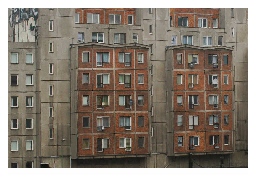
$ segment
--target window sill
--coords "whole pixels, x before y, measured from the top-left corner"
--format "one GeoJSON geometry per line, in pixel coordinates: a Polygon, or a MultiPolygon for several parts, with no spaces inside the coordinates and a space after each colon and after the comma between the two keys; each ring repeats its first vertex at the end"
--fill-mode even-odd
{"type": "Polygon", "coordinates": [[[26,63],[26,65],[33,65],[35,63],[26,63]]]}
{"type": "Polygon", "coordinates": [[[28,86],[35,86],[33,84],[31,85],[25,85],[28,86]]]}
{"type": "Polygon", "coordinates": [[[18,128],[11,128],[11,130],[18,130],[18,128]]]}
{"type": "Polygon", "coordinates": [[[26,130],[33,130],[33,128],[26,128],[26,130]]]}
{"type": "Polygon", "coordinates": [[[11,106],[11,108],[18,108],[20,106],[11,106]]]}
{"type": "Polygon", "coordinates": [[[26,108],[33,108],[33,106],[26,106],[26,108]]]}

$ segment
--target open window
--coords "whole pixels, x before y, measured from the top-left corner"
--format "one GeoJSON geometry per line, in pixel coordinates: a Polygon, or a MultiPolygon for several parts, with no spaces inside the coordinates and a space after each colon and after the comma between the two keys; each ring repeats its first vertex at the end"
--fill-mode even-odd
{"type": "Polygon", "coordinates": [[[97,138],[97,150],[98,152],[102,152],[105,150],[103,149],[109,148],[109,139],[107,138],[97,138]]]}
{"type": "Polygon", "coordinates": [[[214,88],[218,88],[218,75],[209,75],[208,78],[209,83],[208,81],[208,83],[214,88]]]}

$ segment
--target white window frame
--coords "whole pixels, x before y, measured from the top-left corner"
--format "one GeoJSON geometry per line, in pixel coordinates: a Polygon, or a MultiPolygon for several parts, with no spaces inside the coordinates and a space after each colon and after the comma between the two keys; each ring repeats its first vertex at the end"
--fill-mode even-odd
{"type": "Polygon", "coordinates": [[[198,54],[188,54],[188,63],[199,64],[199,57],[198,54]],[[189,61],[191,59],[191,61],[189,61]],[[190,57],[191,57],[191,58],[190,57]],[[190,59],[189,58],[190,58],[190,59]]]}
{"type": "Polygon", "coordinates": [[[17,52],[11,52],[11,59],[10,60],[11,60],[11,64],[18,64],[19,63],[19,54],[17,52]],[[15,59],[14,59],[14,55],[17,55],[15,56],[15,59]],[[14,59],[14,60],[13,59],[14,59]]]}
{"type": "Polygon", "coordinates": [[[97,116],[97,127],[101,127],[105,128],[106,127],[110,127],[110,117],[106,116],[97,116]],[[108,123],[103,123],[106,122],[108,123]]]}
{"type": "Polygon", "coordinates": [[[209,135],[209,140],[211,140],[213,141],[209,142],[209,144],[214,146],[215,145],[219,144],[220,140],[220,139],[219,135],[211,135],[210,137],[209,135]],[[212,139],[211,138],[212,136],[212,139]],[[218,138],[217,139],[217,137],[218,137],[218,138]]]}
{"type": "Polygon", "coordinates": [[[133,33],[133,41],[134,43],[138,43],[138,33],[133,33]]]}
{"type": "Polygon", "coordinates": [[[89,95],[83,95],[82,98],[82,106],[89,106],[90,102],[89,99],[89,95]],[[87,97],[87,102],[86,103],[84,102],[87,97]]]}
{"type": "Polygon", "coordinates": [[[33,107],[33,96],[26,96],[26,107],[33,107]]]}
{"type": "Polygon", "coordinates": [[[51,42],[49,44],[49,53],[53,53],[54,51],[54,44],[55,43],[51,42]]]}
{"type": "Polygon", "coordinates": [[[26,55],[26,64],[33,64],[33,54],[31,53],[27,53],[26,55]],[[28,62],[28,58],[27,57],[29,55],[31,55],[31,62],[28,62]]]}
{"type": "Polygon", "coordinates": [[[49,74],[53,74],[54,66],[54,64],[53,63],[49,63],[49,74]]]}
{"type": "Polygon", "coordinates": [[[218,105],[219,104],[219,100],[218,95],[209,95],[208,98],[208,103],[209,105],[213,105],[217,104],[218,105]],[[210,100],[211,97],[211,100],[214,100],[212,101],[210,101],[210,100]],[[215,102],[216,99],[218,101],[215,102]]]}
{"type": "Polygon", "coordinates": [[[26,129],[34,129],[33,128],[33,119],[31,118],[26,118],[26,120],[24,121],[31,120],[31,127],[29,128],[27,126],[27,121],[25,124],[26,129]]]}
{"type": "Polygon", "coordinates": [[[183,147],[183,138],[184,140],[183,136],[178,136],[177,142],[178,146],[179,147],[183,147]]]}
{"type": "Polygon", "coordinates": [[[119,148],[131,148],[132,146],[132,138],[125,138],[120,138],[119,141],[119,148]],[[130,142],[129,145],[128,147],[126,141],[128,141],[128,139],[129,139],[130,142]],[[121,139],[123,139],[123,144],[121,144],[121,139]]]}
{"type": "Polygon", "coordinates": [[[11,107],[18,107],[18,96],[11,96],[11,107]],[[14,97],[17,98],[17,105],[15,105],[17,106],[13,105],[13,99],[14,97]]]}
{"type": "Polygon", "coordinates": [[[217,86],[214,86],[214,88],[218,88],[218,80],[218,75],[216,74],[212,74],[214,75],[208,75],[208,84],[211,85],[217,85],[217,86]],[[211,81],[212,79],[212,83],[210,83],[210,78],[212,78],[211,81]]]}
{"type": "Polygon", "coordinates": [[[82,73],[82,84],[89,84],[90,82],[90,74],[88,73],[82,73]],[[85,79],[89,78],[88,79],[88,80],[85,79]]]}
{"type": "Polygon", "coordinates": [[[96,95],[96,103],[97,109],[103,109],[104,106],[109,106],[110,104],[110,99],[109,95],[96,95]],[[98,103],[98,97],[102,97],[101,104],[98,103]],[[104,102],[104,98],[108,98],[107,99],[106,105],[104,102]],[[101,107],[98,107],[99,106],[101,107]]]}
{"type": "Polygon", "coordinates": [[[87,13],[87,24],[99,24],[100,14],[94,13],[87,13]]]}
{"type": "Polygon", "coordinates": [[[219,124],[219,116],[217,115],[209,115],[209,125],[219,124]]]}
{"type": "Polygon", "coordinates": [[[122,18],[120,14],[109,14],[109,24],[121,24],[122,22],[122,18]],[[113,16],[113,22],[110,22],[110,16],[113,16]],[[120,17],[120,22],[118,23],[117,19],[115,18],[120,17]]]}
{"type": "Polygon", "coordinates": [[[19,150],[19,146],[17,145],[19,145],[18,140],[12,140],[10,144],[11,144],[11,152],[15,152],[19,150]],[[15,143],[16,141],[16,147],[18,148],[14,149],[13,144],[14,143],[15,143]]]}
{"type": "Polygon", "coordinates": [[[199,105],[199,96],[198,95],[189,95],[188,98],[188,105],[189,103],[189,97],[191,96],[192,98],[192,103],[191,104],[195,105],[199,105]],[[197,103],[195,103],[195,97],[197,97],[197,103]]]}
{"type": "Polygon", "coordinates": [[[193,35],[183,35],[182,38],[182,44],[185,45],[183,44],[188,45],[193,45],[193,35]],[[191,36],[191,44],[189,44],[189,39],[191,36]],[[184,39],[186,39],[186,42],[184,42],[184,39]]]}
{"type": "Polygon", "coordinates": [[[97,88],[103,88],[105,84],[106,85],[110,84],[110,74],[108,73],[99,73],[101,74],[97,74],[96,77],[97,88]],[[101,82],[100,85],[99,87],[98,84],[98,83],[101,82]],[[100,81],[99,81],[98,80],[100,76],[100,81]],[[106,77],[103,77],[105,76],[106,76],[106,77]],[[106,78],[107,77],[107,81],[106,78]]]}
{"type": "Polygon", "coordinates": [[[224,75],[223,78],[223,83],[224,85],[228,85],[229,84],[228,79],[229,75],[224,75]],[[225,83],[225,79],[226,77],[226,81],[225,83]]]}
{"type": "Polygon", "coordinates": [[[212,26],[214,28],[218,28],[218,19],[216,18],[217,19],[213,19],[212,26]]]}
{"type": "Polygon", "coordinates": [[[74,18],[75,23],[80,23],[80,13],[75,13],[75,20],[74,18]]]}
{"type": "Polygon", "coordinates": [[[183,64],[183,54],[181,53],[177,53],[176,56],[177,64],[183,64]]]}
{"type": "Polygon", "coordinates": [[[199,136],[191,136],[193,137],[193,141],[192,145],[195,146],[199,146],[200,144],[200,140],[199,136]],[[194,144],[195,140],[196,137],[197,139],[198,144],[194,144]]]}
{"type": "Polygon", "coordinates": [[[171,45],[177,45],[177,35],[172,35],[171,40],[171,45]]]}
{"type": "Polygon", "coordinates": [[[119,52],[118,55],[118,59],[119,63],[125,63],[125,66],[131,66],[131,53],[129,53],[119,52]],[[125,60],[128,59],[128,61],[125,60]]]}
{"type": "Polygon", "coordinates": [[[33,85],[33,74],[26,74],[26,86],[28,86],[33,85]]]}
{"type": "Polygon", "coordinates": [[[101,139],[102,143],[101,141],[101,150],[98,150],[98,144],[97,144],[96,148],[97,146],[97,152],[103,152],[104,149],[109,148],[110,144],[110,142],[109,138],[98,138],[97,140],[98,142],[98,139],[101,139]]]}
{"type": "Polygon", "coordinates": [[[177,85],[182,85],[183,84],[182,79],[183,81],[183,75],[181,74],[177,74],[177,85]],[[178,84],[178,76],[180,76],[180,84],[178,84]]]}
{"type": "Polygon", "coordinates": [[[26,151],[33,151],[33,140],[26,140],[26,151]],[[28,147],[29,146],[31,147],[28,147]]]}
{"type": "MultiPolygon", "coordinates": [[[[129,97],[129,101],[131,99],[131,95],[119,95],[118,99],[119,98],[118,100],[119,106],[127,106],[128,107],[126,104],[126,97],[129,97]],[[119,101],[122,100],[124,101],[119,101]]],[[[130,104],[128,104],[129,106],[130,108],[130,104]]]]}
{"type": "Polygon", "coordinates": [[[19,129],[18,125],[18,119],[11,119],[11,129],[19,129]],[[16,120],[17,122],[16,121],[17,126],[16,124],[17,127],[14,127],[14,120],[16,120]]]}
{"type": "Polygon", "coordinates": [[[132,122],[131,118],[132,119],[130,116],[120,116],[119,119],[119,127],[123,127],[127,130],[131,130],[132,125],[131,120],[132,122]],[[123,125],[120,124],[124,123],[123,124],[123,125]]]}
{"type": "Polygon", "coordinates": [[[49,117],[54,117],[54,108],[53,107],[49,107],[49,117]]]}
{"type": "Polygon", "coordinates": [[[144,106],[144,95],[138,95],[137,99],[138,103],[138,106],[144,106]]]}
{"type": "Polygon", "coordinates": [[[104,62],[105,63],[110,63],[110,53],[108,52],[97,52],[96,55],[96,66],[103,66],[104,62]],[[104,61],[104,57],[102,56],[107,55],[108,55],[108,59],[107,62],[104,61]],[[100,59],[98,62],[98,54],[99,55],[101,55],[101,58],[99,58],[100,59]]]}
{"type": "Polygon", "coordinates": [[[54,26],[53,20],[49,20],[49,31],[53,31],[53,24],[54,26]]]}
{"type": "Polygon", "coordinates": [[[114,44],[125,44],[126,42],[126,33],[114,33],[114,44]],[[123,37],[124,41],[121,41],[121,37],[123,34],[124,39],[123,37]]]}
{"type": "Polygon", "coordinates": [[[207,18],[198,18],[198,27],[201,28],[207,28],[208,26],[208,22],[207,18]]]}
{"type": "Polygon", "coordinates": [[[85,41],[84,38],[84,32],[78,32],[77,35],[77,42],[79,43],[83,43],[85,41]]]}
{"type": "Polygon", "coordinates": [[[90,139],[88,138],[83,138],[82,141],[82,149],[90,149],[90,139]],[[88,147],[84,147],[83,145],[84,143],[83,142],[84,140],[88,141],[88,147]]]}
{"type": "Polygon", "coordinates": [[[188,27],[189,26],[188,21],[188,17],[178,17],[178,27],[188,27]],[[179,23],[179,19],[181,19],[181,26],[179,23]]]}
{"type": "Polygon", "coordinates": [[[230,143],[230,135],[224,135],[223,140],[223,144],[225,145],[229,145],[230,143]],[[228,143],[229,144],[225,143],[225,136],[229,137],[228,138],[228,143]]]}
{"type": "Polygon", "coordinates": [[[153,14],[153,8],[149,8],[149,14],[153,14]]]}
{"type": "Polygon", "coordinates": [[[144,53],[138,53],[138,63],[144,63],[144,53]]]}
{"type": "Polygon", "coordinates": [[[129,25],[133,25],[133,19],[133,15],[128,15],[127,18],[127,24],[129,25]],[[129,17],[131,17],[132,19],[132,23],[129,23],[129,17]]]}
{"type": "Polygon", "coordinates": [[[183,115],[177,115],[177,126],[183,126],[183,115]]]}
{"type": "Polygon", "coordinates": [[[82,62],[85,63],[91,62],[90,61],[90,52],[89,51],[86,51],[82,52],[82,62]],[[88,61],[85,61],[85,55],[84,57],[85,54],[86,53],[88,57],[88,61]]]}
{"type": "Polygon", "coordinates": [[[119,77],[119,84],[124,84],[125,86],[126,88],[130,88],[132,83],[132,82],[131,78],[132,80],[131,73],[127,73],[121,74],[120,72],[119,77]],[[126,77],[130,77],[129,81],[130,79],[130,83],[126,82],[125,76],[126,77]],[[123,77],[123,82],[121,81],[120,80],[121,77],[123,77]],[[127,86],[125,85],[129,84],[129,86],[127,86]]]}
{"type": "Polygon", "coordinates": [[[53,85],[49,85],[49,96],[53,96],[53,90],[54,86],[53,85]]]}
{"type": "Polygon", "coordinates": [[[138,74],[138,84],[144,84],[144,74],[138,74]]]}
{"type": "Polygon", "coordinates": [[[50,127],[49,130],[49,139],[54,139],[54,128],[50,127]]]}
{"type": "Polygon", "coordinates": [[[210,36],[204,36],[203,39],[203,46],[212,46],[212,41],[213,43],[212,38],[211,36],[210,36]]]}
{"type": "Polygon", "coordinates": [[[190,130],[194,129],[194,126],[198,126],[199,124],[199,116],[191,115],[189,115],[189,128],[190,130]]]}
{"type": "Polygon", "coordinates": [[[104,43],[104,32],[92,32],[92,42],[100,43],[104,43]],[[99,35],[102,35],[102,41],[99,41],[99,35]],[[96,39],[96,41],[93,41],[94,36],[96,39]]]}
{"type": "Polygon", "coordinates": [[[191,83],[188,84],[198,84],[198,74],[188,74],[188,78],[191,77],[191,83]],[[196,77],[196,79],[193,78],[196,77]]]}
{"type": "Polygon", "coordinates": [[[179,105],[183,105],[183,96],[181,95],[177,95],[177,104],[179,105]]]}
{"type": "Polygon", "coordinates": [[[11,74],[11,86],[18,86],[19,82],[18,83],[19,79],[18,81],[18,75],[16,74],[11,74]],[[16,77],[17,83],[16,85],[12,85],[12,76],[15,77],[16,77]]]}

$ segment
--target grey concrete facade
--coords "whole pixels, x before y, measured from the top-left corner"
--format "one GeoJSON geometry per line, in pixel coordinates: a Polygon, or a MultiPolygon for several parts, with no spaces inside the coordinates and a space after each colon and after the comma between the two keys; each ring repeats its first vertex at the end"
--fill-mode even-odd
{"type": "MultiPolygon", "coordinates": [[[[13,41],[12,28],[8,27],[8,82],[8,158],[9,156],[8,167],[11,167],[11,163],[17,163],[19,168],[26,167],[26,161],[33,162],[33,167],[39,167],[43,164],[49,164],[49,167],[64,168],[72,167],[77,168],[123,167],[142,168],[185,168],[189,167],[190,156],[172,156],[173,148],[173,135],[172,114],[170,110],[172,97],[167,88],[171,86],[172,81],[171,72],[167,67],[171,62],[165,51],[166,46],[172,45],[172,36],[177,36],[177,45],[182,45],[182,35],[193,35],[193,45],[202,47],[202,36],[212,36],[213,45],[218,45],[218,36],[223,36],[223,46],[233,47],[234,95],[234,120],[235,148],[233,154],[192,156],[193,167],[219,167],[222,159],[225,167],[248,167],[248,17],[248,9],[220,9],[220,28],[216,29],[190,28],[176,28],[169,25],[169,8],[154,9],[149,13],[149,8],[141,9],[136,9],[136,25],[80,24],[74,24],[75,9],[50,9],[46,8],[37,10],[39,15],[36,24],[38,32],[35,40],[30,36],[29,41],[24,42],[25,37],[20,38],[19,42],[13,41]],[[77,44],[77,32],[84,32],[84,43],[90,43],[92,39],[92,32],[104,32],[104,44],[114,44],[114,33],[126,33],[126,43],[133,43],[132,34],[138,32],[138,43],[150,46],[149,65],[149,92],[150,98],[149,109],[151,113],[150,130],[151,135],[150,144],[150,156],[141,158],[115,158],[106,160],[98,159],[77,160],[77,108],[76,91],[77,85],[75,69],[77,68],[77,51],[71,50],[72,44],[77,44]],[[10,64],[11,52],[17,52],[19,57],[19,64],[10,64]],[[33,96],[33,108],[27,108],[25,104],[26,96],[33,96]],[[33,85],[25,86],[26,74],[33,74],[33,85]],[[18,96],[18,108],[11,108],[11,96],[18,96]],[[11,74],[18,75],[18,86],[11,86],[11,74]],[[33,129],[26,129],[26,118],[33,118],[33,129]],[[33,55],[33,64],[25,64],[27,52],[33,55]],[[18,151],[11,152],[11,141],[18,141],[18,151]],[[33,140],[33,151],[26,150],[26,140],[33,140]],[[18,119],[18,129],[11,129],[11,119],[18,119]],[[53,20],[53,30],[49,31],[49,20],[53,20]],[[49,86],[53,86],[53,96],[49,95],[49,86]],[[49,73],[49,64],[53,64],[53,72],[49,73]],[[49,44],[53,43],[53,51],[49,52],[49,44]],[[51,139],[49,129],[53,129],[53,136],[51,139]],[[50,107],[54,113],[50,117],[50,107]],[[231,34],[234,27],[235,34],[231,34]],[[153,28],[150,34],[149,28],[153,28]]],[[[9,17],[11,14],[11,9],[9,9],[9,17]]]]}

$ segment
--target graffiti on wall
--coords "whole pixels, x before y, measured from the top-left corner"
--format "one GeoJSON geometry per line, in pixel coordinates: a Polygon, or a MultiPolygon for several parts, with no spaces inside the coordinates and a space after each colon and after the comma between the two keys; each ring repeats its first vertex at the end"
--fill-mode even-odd
{"type": "Polygon", "coordinates": [[[37,38],[37,26],[38,12],[38,8],[13,8],[12,7],[11,14],[9,17],[9,22],[11,29],[12,27],[12,32],[13,42],[36,42],[37,38]]]}

